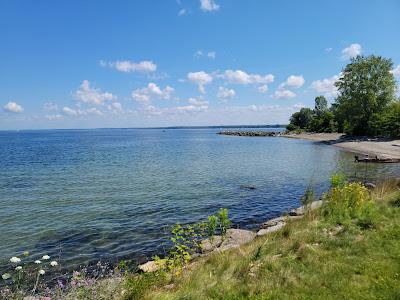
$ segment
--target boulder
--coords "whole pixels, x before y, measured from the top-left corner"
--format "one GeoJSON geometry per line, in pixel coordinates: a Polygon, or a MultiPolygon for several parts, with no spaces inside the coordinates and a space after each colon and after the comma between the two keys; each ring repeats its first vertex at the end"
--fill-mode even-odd
{"type": "Polygon", "coordinates": [[[220,236],[213,236],[213,238],[209,238],[202,241],[200,245],[201,251],[202,253],[206,253],[210,252],[214,250],[220,246],[222,242],[222,237],[220,236]]]}
{"type": "Polygon", "coordinates": [[[275,232],[279,230],[285,226],[286,224],[286,222],[285,222],[281,221],[283,222],[278,222],[274,225],[270,226],[269,227],[260,229],[257,233],[257,236],[262,236],[270,233],[275,232]]]}
{"type": "Polygon", "coordinates": [[[159,270],[160,266],[159,264],[154,261],[149,261],[145,263],[138,266],[139,270],[141,270],[143,272],[147,273],[151,272],[155,272],[155,271],[159,270]]]}
{"type": "Polygon", "coordinates": [[[248,243],[256,238],[256,233],[252,231],[239,229],[228,229],[225,237],[222,243],[219,248],[215,249],[223,251],[226,250],[233,248],[237,248],[242,245],[248,243]]]}
{"type": "Polygon", "coordinates": [[[290,216],[299,216],[304,215],[304,214],[307,209],[312,210],[314,210],[321,207],[323,203],[322,200],[318,200],[311,203],[309,207],[307,208],[303,206],[300,207],[292,210],[289,213],[290,216]]]}

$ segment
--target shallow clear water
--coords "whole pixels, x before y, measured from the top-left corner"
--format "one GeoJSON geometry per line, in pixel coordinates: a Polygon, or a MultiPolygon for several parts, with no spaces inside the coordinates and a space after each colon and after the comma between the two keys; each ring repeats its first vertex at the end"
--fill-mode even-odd
{"type": "Polygon", "coordinates": [[[96,130],[65,130],[0,132],[0,259],[7,258],[26,250],[40,254],[60,255],[64,266],[72,266],[98,260],[113,260],[125,258],[141,258],[162,251],[165,246],[165,228],[177,222],[184,223],[202,220],[222,207],[228,207],[235,226],[242,228],[254,228],[261,222],[299,205],[298,200],[309,184],[319,191],[327,188],[330,174],[341,169],[351,177],[365,177],[400,176],[399,166],[395,164],[366,165],[353,163],[353,154],[344,152],[334,147],[302,140],[272,137],[254,138],[216,135],[217,129],[100,129],[96,130]],[[243,189],[240,185],[254,185],[256,190],[243,189]]]}

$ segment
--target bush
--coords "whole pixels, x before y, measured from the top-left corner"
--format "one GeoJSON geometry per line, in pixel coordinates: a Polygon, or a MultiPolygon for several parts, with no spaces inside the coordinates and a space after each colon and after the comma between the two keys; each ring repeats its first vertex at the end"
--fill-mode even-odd
{"type": "Polygon", "coordinates": [[[307,207],[308,206],[315,200],[315,196],[314,192],[311,188],[307,188],[304,194],[300,199],[301,202],[303,206],[307,207]]]}
{"type": "Polygon", "coordinates": [[[333,188],[337,187],[341,187],[345,185],[346,181],[346,176],[342,173],[335,173],[331,178],[331,185],[333,188]]]}
{"type": "Polygon", "coordinates": [[[371,199],[368,189],[360,183],[353,182],[355,183],[348,183],[341,186],[339,185],[331,189],[329,193],[323,195],[324,207],[324,214],[327,219],[339,224],[344,224],[354,222],[362,227],[369,227],[373,224],[375,212],[375,206],[371,199]]]}

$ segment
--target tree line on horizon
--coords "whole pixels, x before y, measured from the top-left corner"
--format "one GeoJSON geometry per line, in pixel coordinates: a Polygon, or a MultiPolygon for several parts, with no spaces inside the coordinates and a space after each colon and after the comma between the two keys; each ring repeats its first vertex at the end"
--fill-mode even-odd
{"type": "Polygon", "coordinates": [[[302,108],[291,116],[287,130],[291,131],[326,132],[338,132],[350,135],[356,135],[396,137],[400,137],[400,99],[396,95],[397,88],[396,81],[392,72],[393,66],[392,60],[379,56],[371,55],[366,57],[360,56],[351,59],[351,62],[343,69],[340,77],[335,84],[338,90],[338,94],[333,103],[329,108],[327,100],[324,96],[319,96],[315,98],[315,105],[314,109],[306,108],[302,108]]]}

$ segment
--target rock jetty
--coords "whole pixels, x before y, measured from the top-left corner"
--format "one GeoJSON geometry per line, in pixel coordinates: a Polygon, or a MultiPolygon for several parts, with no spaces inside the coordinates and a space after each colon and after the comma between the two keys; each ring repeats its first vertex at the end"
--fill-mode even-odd
{"type": "Polygon", "coordinates": [[[272,137],[281,136],[282,134],[282,132],[267,131],[222,131],[217,133],[217,134],[222,135],[239,136],[256,137],[272,137]]]}

